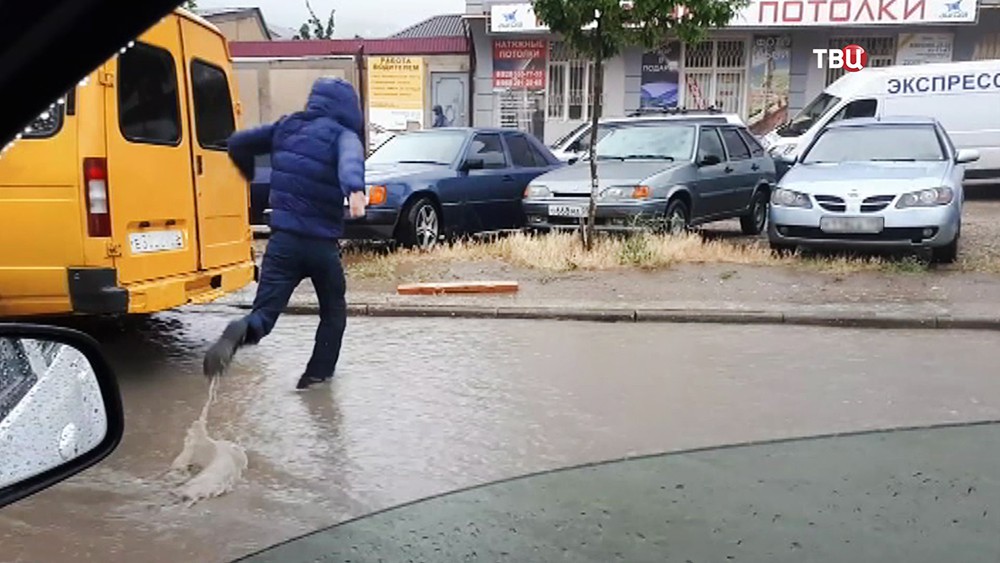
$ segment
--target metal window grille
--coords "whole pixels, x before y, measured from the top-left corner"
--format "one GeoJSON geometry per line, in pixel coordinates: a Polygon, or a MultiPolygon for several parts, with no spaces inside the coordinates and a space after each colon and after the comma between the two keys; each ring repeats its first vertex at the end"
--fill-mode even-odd
{"type": "Polygon", "coordinates": [[[594,64],[576,54],[562,42],[552,42],[550,46],[548,68],[548,79],[546,87],[546,115],[548,119],[559,120],[584,120],[590,118],[591,86],[594,74],[594,64]]]}
{"type": "MultiPolygon", "coordinates": [[[[845,46],[854,44],[862,46],[868,55],[868,67],[882,67],[895,65],[896,43],[896,38],[892,36],[883,37],[839,37],[831,38],[828,46],[832,49],[839,49],[845,46]]],[[[826,68],[826,86],[831,84],[845,74],[845,69],[826,68]]]]}
{"type": "Polygon", "coordinates": [[[743,114],[748,48],[745,40],[711,40],[684,47],[684,107],[702,109],[713,106],[727,112],[743,114]]]}

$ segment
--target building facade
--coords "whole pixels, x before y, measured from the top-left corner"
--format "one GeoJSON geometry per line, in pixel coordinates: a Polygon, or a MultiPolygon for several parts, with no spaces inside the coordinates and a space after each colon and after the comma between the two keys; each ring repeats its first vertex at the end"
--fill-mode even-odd
{"type": "MultiPolygon", "coordinates": [[[[662,48],[654,51],[631,49],[604,63],[603,116],[620,116],[643,107],[717,108],[740,114],[757,133],[766,132],[798,111],[845,71],[819,64],[815,49],[838,49],[851,44],[861,45],[867,51],[869,67],[1000,58],[1000,0],[752,0],[727,28],[711,31],[703,43],[689,46],[666,37],[662,48]]],[[[492,3],[488,0],[467,0],[467,14],[475,58],[474,124],[478,126],[507,126],[530,131],[549,144],[588,119],[593,64],[579,58],[535,18],[530,3],[492,3]]]]}
{"type": "Polygon", "coordinates": [[[228,41],[266,41],[276,39],[264,19],[262,11],[258,8],[208,8],[195,10],[195,12],[219,28],[228,41]]]}
{"type": "Polygon", "coordinates": [[[447,125],[462,126],[469,125],[472,62],[470,58],[469,41],[464,35],[417,36],[411,35],[395,38],[292,41],[279,40],[230,43],[239,90],[244,126],[274,121],[281,116],[302,109],[315,79],[333,77],[348,80],[358,89],[366,113],[370,149],[396,132],[431,127],[434,122],[433,107],[441,106],[447,125]]]}

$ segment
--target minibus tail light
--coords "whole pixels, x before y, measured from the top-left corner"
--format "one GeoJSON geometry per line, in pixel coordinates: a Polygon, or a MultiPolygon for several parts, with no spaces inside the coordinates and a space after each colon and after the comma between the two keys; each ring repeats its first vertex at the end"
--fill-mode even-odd
{"type": "Polygon", "coordinates": [[[111,237],[111,231],[110,210],[108,193],[107,166],[105,158],[85,158],[83,162],[85,191],[87,210],[87,221],[88,235],[92,237],[111,237]]]}

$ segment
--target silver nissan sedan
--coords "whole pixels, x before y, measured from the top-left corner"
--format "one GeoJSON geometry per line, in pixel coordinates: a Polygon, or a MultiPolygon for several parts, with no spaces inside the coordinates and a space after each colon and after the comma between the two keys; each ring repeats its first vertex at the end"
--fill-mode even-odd
{"type": "Polygon", "coordinates": [[[979,159],[978,152],[970,149],[956,150],[946,131],[935,119],[928,117],[886,117],[844,120],[828,126],[805,149],[771,195],[768,235],[772,250],[787,252],[801,246],[904,248],[930,249],[934,262],[951,263],[957,256],[961,229],[964,165],[979,159]]]}

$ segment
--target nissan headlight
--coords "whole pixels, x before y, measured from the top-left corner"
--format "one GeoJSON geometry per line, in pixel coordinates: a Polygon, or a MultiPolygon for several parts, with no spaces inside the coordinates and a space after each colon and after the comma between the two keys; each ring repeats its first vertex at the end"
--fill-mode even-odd
{"type": "Polygon", "coordinates": [[[650,189],[646,186],[615,186],[604,189],[600,194],[600,199],[616,201],[625,200],[633,200],[648,199],[650,196],[650,189]]]}
{"type": "Polygon", "coordinates": [[[777,188],[771,193],[771,204],[776,206],[801,208],[808,209],[812,208],[812,204],[808,195],[803,193],[787,189],[777,188]]]}
{"type": "Polygon", "coordinates": [[[537,198],[545,198],[550,197],[552,193],[547,186],[541,185],[529,185],[524,192],[524,199],[537,198]]]}
{"type": "Polygon", "coordinates": [[[921,190],[904,194],[899,199],[896,205],[897,209],[924,207],[932,207],[946,205],[952,202],[954,198],[954,192],[951,188],[945,187],[940,187],[921,190]]]}

